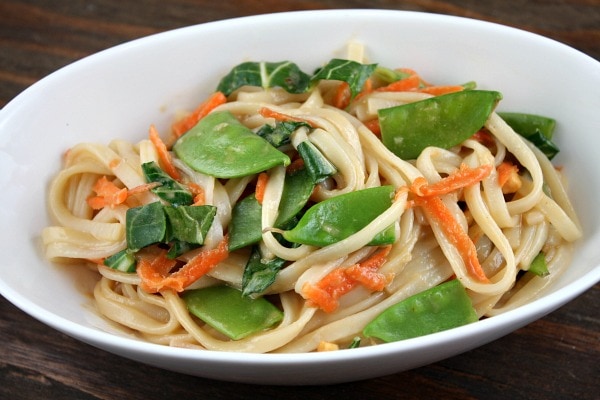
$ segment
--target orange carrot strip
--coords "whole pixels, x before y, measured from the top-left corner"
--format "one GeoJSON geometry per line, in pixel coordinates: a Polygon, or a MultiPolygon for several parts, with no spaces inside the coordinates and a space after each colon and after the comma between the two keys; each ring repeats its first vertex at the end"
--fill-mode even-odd
{"type": "Polygon", "coordinates": [[[417,178],[412,184],[410,190],[418,196],[425,197],[438,196],[450,193],[459,189],[470,186],[480,181],[489,175],[493,168],[493,166],[489,164],[479,166],[475,168],[471,168],[462,163],[460,168],[448,176],[433,184],[428,184],[424,178],[417,178]]]}
{"type": "Polygon", "coordinates": [[[362,123],[374,134],[379,137],[381,136],[381,130],[378,117],[364,122],[362,123]]]}
{"type": "Polygon", "coordinates": [[[413,74],[409,76],[409,77],[392,82],[385,86],[376,89],[376,91],[383,92],[391,92],[412,91],[418,89],[421,82],[420,78],[417,74],[413,74]]]}
{"type": "Polygon", "coordinates": [[[216,248],[206,250],[201,252],[190,260],[180,269],[171,275],[165,283],[165,286],[178,291],[181,291],[188,286],[203,276],[224,260],[229,256],[228,245],[228,239],[226,235],[216,248]]]}
{"type": "Polygon", "coordinates": [[[169,273],[174,268],[177,263],[176,260],[167,258],[167,252],[165,249],[155,257],[151,259],[143,257],[139,260],[136,269],[136,271],[141,280],[140,287],[145,291],[149,293],[155,293],[162,289],[169,273]]]}
{"type": "Polygon", "coordinates": [[[376,271],[387,261],[387,257],[391,249],[391,245],[385,247],[372,256],[368,259],[360,263],[354,265],[346,269],[345,272],[349,277],[360,283],[370,289],[376,291],[380,291],[384,289],[386,285],[390,282],[391,276],[387,276],[376,271]]]}
{"type": "Polygon", "coordinates": [[[503,187],[510,178],[514,174],[518,172],[518,167],[510,162],[504,161],[497,167],[498,179],[498,183],[500,187],[503,187]]]}
{"type": "Polygon", "coordinates": [[[129,196],[149,191],[159,186],[161,186],[161,183],[157,182],[152,182],[140,185],[139,185],[127,191],[127,195],[129,196]]]}
{"type": "Polygon", "coordinates": [[[350,91],[350,87],[348,83],[342,81],[338,86],[334,95],[332,103],[333,106],[340,109],[345,109],[350,103],[351,95],[350,91]]]}
{"type": "Polygon", "coordinates": [[[286,169],[286,172],[290,174],[295,172],[303,168],[304,168],[304,160],[300,157],[298,157],[291,162],[286,169]]]}
{"type": "Polygon", "coordinates": [[[258,111],[263,117],[268,118],[272,118],[277,121],[281,121],[283,122],[288,121],[297,122],[301,122],[309,124],[313,129],[317,127],[311,121],[301,118],[295,117],[282,113],[278,112],[267,107],[263,107],[258,111]]]}
{"type": "Polygon", "coordinates": [[[446,86],[430,86],[417,90],[420,92],[430,94],[434,96],[436,96],[457,92],[464,90],[464,87],[459,85],[448,85],[446,86]]]}
{"type": "Polygon", "coordinates": [[[487,147],[491,147],[495,144],[495,140],[493,136],[488,131],[484,130],[478,130],[472,137],[472,139],[486,146],[487,147]]]}
{"type": "Polygon", "coordinates": [[[358,282],[346,275],[343,268],[337,268],[329,273],[316,284],[314,285],[307,282],[303,285],[302,292],[304,296],[308,301],[308,306],[315,306],[320,308],[324,311],[329,313],[334,311],[338,308],[338,303],[337,299],[351,290],[357,285],[358,282]]]}
{"type": "Polygon", "coordinates": [[[154,125],[151,125],[149,131],[149,137],[156,149],[163,168],[168,175],[172,178],[176,180],[180,180],[181,178],[179,171],[175,167],[172,162],[171,156],[165,144],[160,137],[154,125]]]}
{"type": "Polygon", "coordinates": [[[477,257],[477,252],[474,243],[456,220],[451,212],[439,197],[423,197],[415,196],[415,203],[423,209],[424,213],[440,227],[448,239],[458,251],[463,261],[468,272],[481,282],[488,283],[489,281],[482,268],[477,257]]]}
{"type": "Polygon", "coordinates": [[[191,114],[172,125],[172,130],[176,137],[179,137],[196,125],[199,121],[218,106],[227,102],[226,96],[222,92],[218,91],[211,95],[208,99],[201,103],[191,114]]]}
{"type": "Polygon", "coordinates": [[[203,188],[199,185],[193,182],[191,182],[187,184],[188,188],[194,197],[193,201],[193,205],[200,206],[200,205],[204,205],[206,201],[205,196],[205,192],[203,188]]]}
{"type": "Polygon", "coordinates": [[[267,172],[263,172],[258,175],[255,191],[255,196],[259,204],[262,204],[264,197],[268,180],[269,178],[267,172]]]}
{"type": "Polygon", "coordinates": [[[319,307],[324,311],[329,313],[335,311],[338,306],[338,299],[343,295],[347,293],[360,283],[372,290],[381,291],[389,283],[390,277],[377,272],[379,268],[387,260],[387,256],[391,250],[391,246],[387,246],[362,262],[347,268],[337,268],[332,271],[315,284],[307,283],[303,285],[302,292],[303,296],[307,299],[309,306],[319,307]]]}
{"type": "Polygon", "coordinates": [[[143,258],[138,262],[137,273],[141,280],[140,287],[145,291],[149,293],[155,293],[165,289],[169,289],[181,292],[188,286],[203,276],[219,263],[228,257],[228,241],[225,237],[216,248],[202,251],[188,262],[176,272],[170,273],[177,261],[168,259],[165,251],[151,261],[143,258]]]}
{"type": "Polygon", "coordinates": [[[120,188],[111,181],[106,178],[106,176],[102,176],[94,185],[92,189],[98,195],[88,198],[87,201],[88,205],[94,210],[98,210],[108,206],[110,207],[114,207],[126,201],[127,197],[127,188],[120,188]]]}

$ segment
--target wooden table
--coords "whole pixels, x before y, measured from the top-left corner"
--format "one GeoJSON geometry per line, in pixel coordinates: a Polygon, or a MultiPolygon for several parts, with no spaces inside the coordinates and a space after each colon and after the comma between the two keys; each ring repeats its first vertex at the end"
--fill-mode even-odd
{"type": "MultiPolygon", "coordinates": [[[[429,366],[372,380],[329,386],[288,388],[227,383],[188,376],[158,369],[127,360],[86,345],[49,328],[28,316],[0,296],[0,398],[13,400],[45,397],[53,399],[225,399],[246,397],[300,399],[351,398],[520,399],[591,399],[600,397],[600,285],[597,285],[574,301],[542,319],[486,346],[429,366]]],[[[544,0],[437,1],[417,0],[290,1],[250,0],[239,1],[149,0],[134,1],[110,0],[0,0],[0,107],[4,105],[25,88],[56,69],[92,53],[132,39],[175,28],[220,19],[263,13],[321,8],[386,8],[452,14],[502,23],[545,35],[570,45],[600,60],[600,0],[544,0]]]]}

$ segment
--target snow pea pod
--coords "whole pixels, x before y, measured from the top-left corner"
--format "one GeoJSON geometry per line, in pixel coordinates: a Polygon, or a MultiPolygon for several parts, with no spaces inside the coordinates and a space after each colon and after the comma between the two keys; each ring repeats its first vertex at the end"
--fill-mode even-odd
{"type": "Polygon", "coordinates": [[[461,283],[454,279],[410,297],[388,308],[380,314],[363,329],[363,334],[367,337],[374,337],[386,342],[397,341],[425,335],[465,325],[477,321],[478,319],[470,299],[461,283]]]}
{"type": "Polygon", "coordinates": [[[482,127],[500,99],[502,95],[497,91],[465,90],[435,97],[394,107],[379,110],[378,114],[381,130],[383,144],[402,159],[415,159],[428,146],[448,148],[459,144],[474,134],[482,127]]]}
{"type": "Polygon", "coordinates": [[[268,142],[253,132],[236,119],[234,115],[227,111],[217,111],[206,116],[185,134],[179,138],[173,147],[174,152],[182,161],[193,169],[202,173],[219,178],[231,178],[247,176],[267,170],[278,165],[287,165],[291,162],[288,156],[275,148],[268,142]]]}
{"type": "MultiPolygon", "coordinates": [[[[236,203],[232,211],[232,218],[229,229],[229,250],[233,251],[261,241],[262,236],[262,225],[261,221],[262,213],[262,207],[258,202],[254,194],[251,194],[240,201],[236,203]]],[[[280,203],[278,216],[275,223],[275,227],[282,228],[288,225],[307,203],[315,186],[314,182],[306,169],[301,169],[293,173],[286,175],[280,203]]]]}
{"type": "MultiPolygon", "coordinates": [[[[380,186],[343,194],[318,203],[308,209],[294,228],[283,232],[283,237],[290,242],[319,246],[326,246],[342,240],[357,232],[363,228],[391,206],[395,189],[391,186],[380,186]]],[[[395,235],[393,226],[375,236],[370,244],[375,245],[389,244],[394,242],[395,235]]]]}
{"type": "Polygon", "coordinates": [[[263,297],[254,299],[243,295],[241,291],[225,285],[221,285],[186,291],[182,297],[189,311],[215,329],[233,340],[238,340],[253,334],[269,329],[281,321],[283,317],[283,312],[263,297]]]}
{"type": "Polygon", "coordinates": [[[516,132],[527,139],[543,152],[550,160],[560,151],[558,147],[552,140],[556,122],[554,119],[547,117],[538,115],[513,112],[503,112],[497,114],[516,132]]]}

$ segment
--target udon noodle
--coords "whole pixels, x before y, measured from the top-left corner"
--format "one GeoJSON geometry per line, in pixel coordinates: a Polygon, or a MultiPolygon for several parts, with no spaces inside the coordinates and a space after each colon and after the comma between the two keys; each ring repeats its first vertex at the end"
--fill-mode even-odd
{"type": "MultiPolygon", "coordinates": [[[[145,340],[166,345],[233,352],[304,352],[347,347],[378,314],[400,301],[456,277],[466,289],[479,319],[500,314],[530,301],[569,265],[574,241],[582,234],[566,191],[563,177],[542,152],[515,132],[497,113],[492,112],[483,128],[491,140],[485,141],[472,137],[449,149],[428,147],[414,160],[403,160],[391,152],[365,123],[377,116],[378,109],[414,102],[433,96],[421,91],[386,92],[373,90],[357,98],[344,110],[331,105],[331,97],[340,82],[324,80],[307,93],[291,94],[279,88],[242,87],[211,112],[228,111],[252,130],[273,122],[273,118],[259,113],[264,106],[278,113],[309,122],[315,130],[298,129],[283,151],[293,155],[297,141],[308,138],[335,166],[337,173],[319,184],[310,201],[314,203],[367,188],[390,184],[397,190],[392,205],[362,229],[337,242],[320,247],[311,245],[287,246],[277,239],[274,227],[287,169],[281,165],[269,169],[262,205],[262,239],[259,244],[263,257],[286,260],[272,284],[261,294],[283,311],[283,318],[277,325],[239,340],[231,340],[190,313],[180,293],[174,289],[145,290],[140,274],[123,272],[104,266],[102,260],[126,248],[126,210],[161,200],[149,189],[127,197],[124,202],[95,210],[87,203],[100,176],[129,191],[147,184],[140,166],[148,162],[162,163],[155,141],[144,139],[134,143],[116,139],[107,145],[83,143],[70,148],[49,192],[50,211],[56,223],[43,231],[47,258],[54,261],[81,260],[100,274],[93,295],[98,313],[122,330],[145,340]],[[417,205],[409,188],[420,177],[432,185],[464,167],[472,169],[488,165],[493,167],[487,176],[469,186],[438,196],[457,223],[475,244],[477,256],[488,282],[474,277],[442,224],[417,205]],[[350,267],[370,258],[383,247],[389,252],[377,273],[386,278],[385,287],[379,291],[359,284],[339,298],[335,310],[327,312],[306,297],[305,287],[315,284],[333,271],[350,267]],[[516,185],[508,190],[499,183],[498,168],[506,159],[519,166],[519,173],[511,176],[516,185]],[[387,226],[395,226],[396,238],[392,246],[369,246],[369,242],[387,226]],[[549,273],[545,276],[524,273],[538,254],[543,251],[549,273]]],[[[249,192],[254,191],[258,174],[224,180],[195,171],[171,153],[172,161],[184,184],[200,186],[204,204],[216,206],[217,212],[202,246],[178,256],[178,263],[185,263],[203,251],[217,248],[227,236],[234,206],[249,192]]],[[[245,247],[229,254],[183,291],[223,284],[240,289],[250,252],[245,247]]],[[[349,57],[362,62],[362,56],[352,53],[349,57]]],[[[360,345],[376,344],[365,339],[360,345]]]]}

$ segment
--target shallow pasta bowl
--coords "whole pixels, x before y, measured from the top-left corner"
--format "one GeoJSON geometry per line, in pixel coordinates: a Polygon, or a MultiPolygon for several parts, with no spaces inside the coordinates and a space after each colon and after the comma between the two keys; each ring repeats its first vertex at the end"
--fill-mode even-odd
{"type": "Polygon", "coordinates": [[[375,377],[425,365],[490,342],[549,313],[584,292],[600,280],[600,211],[595,203],[600,196],[600,170],[597,166],[595,148],[600,145],[596,130],[600,129],[600,95],[589,88],[600,88],[600,62],[555,41],[515,29],[474,20],[430,14],[376,10],[337,10],[276,14],[221,21],[172,31],[137,40],[88,57],[56,72],[24,91],[0,112],[0,184],[6,190],[0,200],[1,240],[0,293],[23,311],[54,328],[87,343],[122,356],[167,369],[210,378],[251,383],[286,384],[324,384],[375,377]],[[109,331],[94,313],[88,295],[95,276],[76,266],[56,266],[45,261],[39,233],[49,223],[45,203],[48,183],[60,167],[62,152],[81,141],[106,143],[115,137],[139,141],[151,123],[166,128],[177,110],[191,108],[215,88],[217,80],[233,66],[248,60],[278,61],[291,59],[308,72],[334,57],[342,57],[350,39],[365,43],[369,59],[383,65],[412,67],[433,82],[446,83],[476,81],[479,88],[503,92],[502,108],[552,116],[558,121],[556,136],[561,151],[555,162],[565,167],[574,204],[584,224],[584,239],[579,242],[571,268],[536,300],[510,312],[469,325],[423,337],[383,345],[335,352],[302,354],[242,354],[174,348],[150,344],[109,331]]]}

